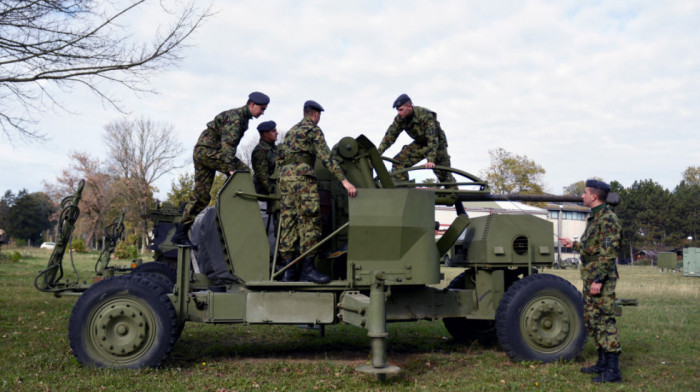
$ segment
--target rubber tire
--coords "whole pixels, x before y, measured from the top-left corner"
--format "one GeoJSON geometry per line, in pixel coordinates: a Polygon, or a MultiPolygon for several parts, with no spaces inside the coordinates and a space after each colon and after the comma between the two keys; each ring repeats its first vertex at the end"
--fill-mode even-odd
{"type": "Polygon", "coordinates": [[[158,367],[166,360],[177,339],[178,333],[178,319],[177,314],[169,297],[159,285],[147,278],[136,275],[124,275],[106,279],[93,285],[80,296],[71,313],[69,324],[69,341],[74,355],[81,364],[88,366],[115,368],[129,368],[158,367]],[[116,353],[120,349],[113,346],[121,346],[121,353],[116,353]],[[101,320],[108,320],[103,326],[101,320]]]}
{"type": "Polygon", "coordinates": [[[560,277],[548,274],[537,274],[527,276],[513,284],[505,293],[498,307],[496,315],[496,330],[499,343],[510,358],[516,361],[540,361],[545,363],[560,360],[573,360],[580,354],[587,339],[587,333],[583,319],[583,301],[581,295],[572,284],[560,277]]]}
{"type": "Polygon", "coordinates": [[[165,293],[169,294],[173,293],[173,289],[174,285],[172,281],[163,275],[153,272],[144,272],[138,271],[140,272],[134,273],[132,271],[132,275],[143,277],[157,284],[165,293]]]}
{"type": "MultiPolygon", "coordinates": [[[[467,344],[477,341],[484,347],[489,347],[494,345],[497,341],[495,324],[495,320],[488,320],[468,319],[464,317],[452,317],[448,318],[443,318],[443,323],[450,334],[457,342],[467,344]]],[[[466,272],[463,272],[452,280],[447,288],[450,289],[459,289],[464,290],[466,287],[466,272]]]]}
{"type": "Polygon", "coordinates": [[[177,277],[177,273],[176,269],[168,265],[161,262],[147,262],[138,266],[131,271],[131,274],[137,274],[145,272],[156,273],[166,277],[171,281],[173,285],[176,283],[177,277]]]}

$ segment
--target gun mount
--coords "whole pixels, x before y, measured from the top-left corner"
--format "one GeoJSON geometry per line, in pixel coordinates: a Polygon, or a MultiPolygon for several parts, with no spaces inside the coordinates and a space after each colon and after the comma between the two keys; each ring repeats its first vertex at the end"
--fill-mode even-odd
{"type": "MultiPolygon", "coordinates": [[[[442,184],[395,183],[374,145],[365,137],[345,138],[333,147],[333,155],[358,190],[358,197],[349,199],[343,188],[320,163],[316,163],[322,212],[323,238],[316,246],[321,250],[315,262],[318,269],[333,278],[328,284],[275,281],[276,249],[269,244],[258,201],[280,199],[255,193],[251,173],[240,170],[229,177],[216,200],[214,224],[220,242],[220,263],[237,281],[220,285],[196,269],[189,247],[159,246],[160,254],[177,251],[176,272],[155,274],[130,274],[107,278],[86,289],[76,303],[70,319],[69,336],[74,355],[85,365],[134,368],[163,365],[186,322],[221,323],[332,325],[342,322],[366,329],[372,341],[371,364],[356,370],[377,375],[379,379],[400,369],[386,362],[386,322],[442,319],[455,341],[497,340],[512,359],[548,362],[573,359],[580,354],[586,338],[581,297],[573,285],[558,276],[539,273],[540,268],[552,265],[554,244],[551,223],[526,215],[495,215],[470,219],[464,215],[457,216],[441,240],[435,241],[435,205],[474,200],[581,201],[577,196],[492,195],[486,182],[468,173],[445,167],[467,179],[458,190],[437,188],[442,184]],[[435,287],[443,280],[441,259],[464,231],[464,256],[456,265],[464,270],[444,288],[435,287]],[[134,317],[122,317],[120,311],[138,310],[134,317]]],[[[155,210],[151,217],[172,224],[178,215],[155,210]]],[[[160,233],[162,239],[169,238],[171,233],[160,233]]]]}

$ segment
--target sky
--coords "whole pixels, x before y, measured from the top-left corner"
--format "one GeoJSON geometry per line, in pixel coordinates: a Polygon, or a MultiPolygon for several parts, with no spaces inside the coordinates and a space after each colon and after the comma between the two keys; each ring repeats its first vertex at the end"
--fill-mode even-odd
{"type": "MultiPolygon", "coordinates": [[[[213,0],[212,10],[216,12],[189,40],[180,64],[157,73],[146,86],[158,94],[134,94],[115,86],[110,90],[119,98],[130,119],[144,118],[171,125],[184,150],[177,163],[184,166],[156,181],[158,199],[166,200],[172,182],[182,173],[193,172],[191,151],[201,131],[219,112],[244,105],[250,91],[262,91],[272,98],[265,115],[251,121],[242,144],[253,143],[259,138],[255,128],[261,121],[274,120],[283,132],[301,120],[303,102],[312,98],[325,108],[319,125],[331,147],[343,137],[365,135],[377,145],[396,114],[391,105],[398,95],[408,93],[414,104],[435,111],[447,137],[453,166],[478,176],[490,165],[489,150],[501,148],[534,161],[545,169],[545,191],[560,195],[565,186],[594,176],[630,187],[635,181],[651,179],[671,191],[678,185],[686,168],[700,165],[700,49],[700,1],[494,1],[435,0],[431,1],[213,0]]],[[[62,170],[69,168],[71,152],[85,152],[94,158],[105,159],[104,126],[125,116],[79,87],[58,94],[70,112],[58,110],[35,114],[38,129],[51,138],[45,144],[0,138],[0,191],[43,191],[43,182],[55,183],[62,170]]],[[[149,8],[143,8],[132,14],[132,28],[138,33],[153,27],[159,19],[149,8]]],[[[393,156],[410,140],[405,134],[384,155],[393,156]]]]}

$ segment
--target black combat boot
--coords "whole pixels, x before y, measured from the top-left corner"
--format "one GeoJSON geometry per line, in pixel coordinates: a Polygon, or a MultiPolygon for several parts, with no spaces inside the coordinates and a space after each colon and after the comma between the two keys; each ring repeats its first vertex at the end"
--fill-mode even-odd
{"type": "Polygon", "coordinates": [[[583,367],[579,370],[583,373],[590,374],[599,374],[603,372],[606,366],[606,360],[605,353],[603,348],[598,348],[598,360],[593,366],[589,367],[583,367]]]}
{"type": "Polygon", "coordinates": [[[305,258],[302,262],[301,270],[300,281],[304,281],[322,284],[329,283],[331,278],[317,271],[315,267],[314,260],[310,258],[305,258]]]}
{"type": "MultiPolygon", "coordinates": [[[[295,265],[283,271],[282,276],[278,276],[278,279],[283,282],[293,282],[298,280],[297,266],[295,265]]],[[[276,272],[280,270],[286,266],[294,260],[294,257],[282,260],[276,268],[276,272]]]]}
{"type": "Polygon", "coordinates": [[[461,200],[457,200],[455,203],[455,207],[457,215],[467,215],[467,214],[464,208],[463,204],[461,200]]]}
{"type": "Polygon", "coordinates": [[[596,383],[617,382],[622,382],[621,372],[620,374],[618,359],[619,359],[619,353],[607,353],[606,351],[605,356],[606,366],[604,370],[596,377],[591,380],[596,383]]]}
{"type": "Polygon", "coordinates": [[[194,250],[198,250],[198,247],[190,241],[188,234],[189,229],[191,225],[186,225],[178,224],[175,232],[171,238],[171,242],[174,244],[188,246],[194,250]]]}

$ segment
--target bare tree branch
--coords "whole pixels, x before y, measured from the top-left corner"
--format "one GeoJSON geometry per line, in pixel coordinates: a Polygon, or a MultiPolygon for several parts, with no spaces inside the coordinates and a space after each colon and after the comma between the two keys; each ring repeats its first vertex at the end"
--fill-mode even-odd
{"type": "Polygon", "coordinates": [[[175,0],[159,0],[162,13],[171,17],[172,24],[165,29],[158,25],[150,40],[138,40],[120,24],[129,16],[145,6],[148,0],[0,0],[0,128],[7,139],[11,140],[14,135],[30,139],[42,140],[46,136],[30,128],[37,122],[34,116],[52,106],[66,110],[46,87],[54,85],[68,91],[77,86],[85,86],[108,104],[120,111],[125,112],[107,88],[115,83],[136,92],[148,91],[141,87],[155,71],[174,64],[181,59],[180,50],[185,47],[185,40],[211,15],[210,8],[200,10],[192,0],[173,11],[166,6],[175,0]]]}

